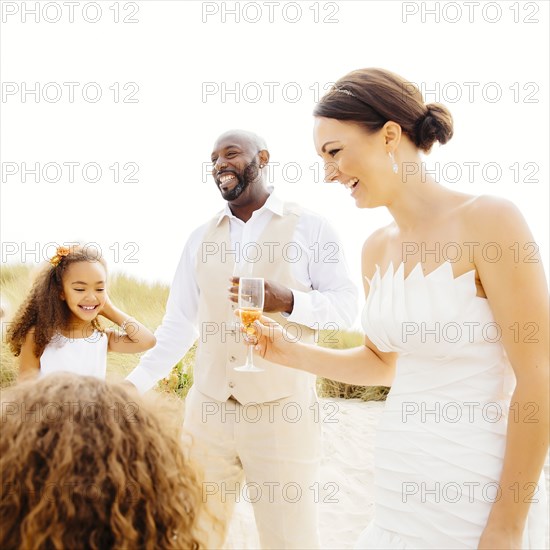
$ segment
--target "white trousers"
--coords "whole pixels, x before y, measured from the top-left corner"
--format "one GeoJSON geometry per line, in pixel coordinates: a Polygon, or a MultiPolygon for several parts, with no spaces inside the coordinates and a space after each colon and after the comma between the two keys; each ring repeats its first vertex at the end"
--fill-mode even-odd
{"type": "MultiPolygon", "coordinates": [[[[232,400],[221,402],[211,399],[192,387],[186,399],[184,426],[192,437],[191,456],[204,471],[203,498],[214,513],[221,516],[229,523],[235,503],[243,499],[252,503],[261,545],[263,549],[319,549],[318,519],[319,469],[321,454],[321,430],[317,397],[313,388],[308,394],[260,404],[240,404],[232,400]]],[[[221,539],[212,538],[208,548],[219,548],[224,544],[221,539]]]]}

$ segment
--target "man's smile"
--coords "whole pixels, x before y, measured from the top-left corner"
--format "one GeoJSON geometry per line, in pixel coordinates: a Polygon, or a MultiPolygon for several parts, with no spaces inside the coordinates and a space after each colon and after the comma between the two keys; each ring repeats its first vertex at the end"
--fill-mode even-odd
{"type": "Polygon", "coordinates": [[[222,191],[230,190],[238,184],[238,180],[237,176],[233,173],[225,172],[220,175],[218,175],[217,179],[219,187],[222,191]]]}

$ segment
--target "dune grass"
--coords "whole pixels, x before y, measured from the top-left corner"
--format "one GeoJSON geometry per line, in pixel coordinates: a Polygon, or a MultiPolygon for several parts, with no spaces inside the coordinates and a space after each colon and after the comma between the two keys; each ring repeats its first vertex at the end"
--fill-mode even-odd
{"type": "MultiPolygon", "coordinates": [[[[168,285],[147,283],[121,274],[115,274],[110,277],[108,291],[111,299],[115,305],[130,315],[135,317],[151,330],[155,330],[160,324],[164,315],[169,289],[168,285]]],[[[12,355],[6,342],[6,333],[10,322],[32,285],[38,269],[25,265],[3,265],[0,270],[0,287],[2,298],[2,308],[4,315],[2,319],[2,340],[0,350],[0,389],[13,384],[17,376],[17,359],[12,355]]],[[[157,389],[181,398],[185,397],[193,382],[193,367],[195,360],[196,342],[165,379],[159,382],[157,389]]],[[[316,383],[320,397],[358,398],[366,401],[385,399],[388,388],[352,386],[320,377],[316,383]]],[[[141,354],[130,354],[108,353],[107,378],[117,380],[124,378],[138,363],[141,354]]],[[[343,331],[335,332],[322,331],[319,335],[319,345],[340,349],[361,345],[363,341],[363,334],[343,331]]],[[[111,323],[102,318],[105,328],[111,323]]]]}

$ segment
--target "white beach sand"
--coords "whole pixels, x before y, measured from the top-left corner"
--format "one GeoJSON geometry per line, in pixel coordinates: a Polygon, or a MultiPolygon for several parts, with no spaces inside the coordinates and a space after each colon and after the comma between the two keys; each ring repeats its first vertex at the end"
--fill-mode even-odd
{"type": "MultiPolygon", "coordinates": [[[[322,424],[324,455],[322,459],[319,487],[319,507],[321,544],[324,549],[339,549],[352,548],[361,531],[366,527],[373,513],[373,454],[375,430],[385,402],[364,402],[359,400],[333,399],[320,399],[320,417],[322,424]]],[[[260,548],[251,504],[242,498],[235,510],[235,515],[230,526],[228,549],[247,549],[260,548]]]]}
{"type": "MultiPolygon", "coordinates": [[[[324,455],[322,459],[320,479],[320,493],[319,497],[321,546],[325,549],[352,549],[360,533],[367,525],[373,514],[373,457],[375,430],[384,406],[384,402],[364,402],[359,400],[331,399],[320,399],[320,408],[322,423],[324,455]]],[[[251,504],[242,498],[235,510],[235,515],[230,527],[227,547],[233,549],[253,549],[260,548],[251,504]]],[[[547,458],[545,469],[548,495],[549,466],[547,458]]]]}

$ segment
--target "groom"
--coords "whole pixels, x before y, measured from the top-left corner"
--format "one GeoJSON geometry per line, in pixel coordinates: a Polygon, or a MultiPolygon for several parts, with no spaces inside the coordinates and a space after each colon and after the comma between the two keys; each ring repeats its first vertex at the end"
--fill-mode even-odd
{"type": "MultiPolygon", "coordinates": [[[[313,342],[317,329],[349,326],[357,312],[357,290],[349,276],[337,235],[323,218],[294,204],[283,201],[266,184],[263,175],[270,156],[262,138],[248,131],[232,130],[217,138],[212,152],[213,178],[226,204],[225,208],[191,234],[185,246],[171,288],[164,319],[156,332],[157,343],[127,378],[142,391],[148,390],[180,360],[198,336],[199,340],[194,371],[194,384],[186,399],[185,427],[193,436],[192,453],[204,472],[203,496],[211,503],[224,504],[226,519],[230,518],[235,503],[242,499],[252,502],[262,548],[319,548],[315,495],[319,495],[318,478],[321,428],[313,375],[255,358],[255,363],[263,372],[236,372],[233,367],[245,364],[246,347],[235,323],[234,313],[239,276],[263,277],[265,281],[265,312],[284,325],[289,325],[290,333],[303,342],[313,342]]],[[[208,547],[219,547],[224,541],[220,539],[208,547]]]]}

